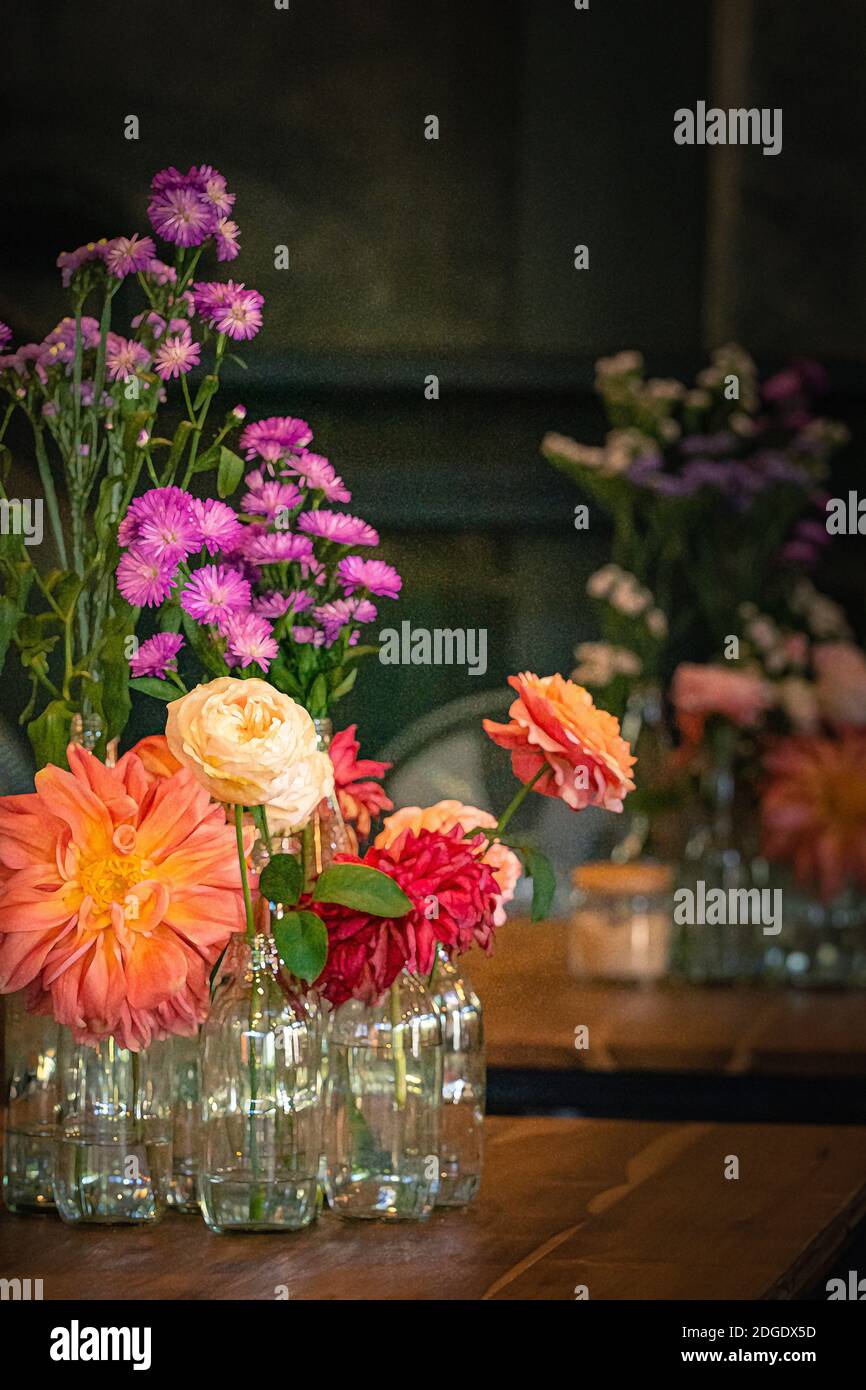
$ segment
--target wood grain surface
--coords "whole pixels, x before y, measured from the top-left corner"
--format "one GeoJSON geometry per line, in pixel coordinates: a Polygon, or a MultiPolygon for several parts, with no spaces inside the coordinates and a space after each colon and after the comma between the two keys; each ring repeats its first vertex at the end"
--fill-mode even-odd
{"type": "Polygon", "coordinates": [[[827,992],[753,987],[707,988],[672,982],[641,986],[582,983],[569,976],[566,966],[566,922],[533,924],[515,919],[500,931],[496,954],[489,958],[475,953],[470,965],[471,979],[484,1005],[488,1063],[496,1067],[633,1071],[695,1071],[732,1074],[866,1077],[866,992],[859,990],[827,992]],[[589,1047],[575,1048],[575,1028],[585,1025],[589,1031],[589,1047]]]}
{"type": "Polygon", "coordinates": [[[577,1286],[585,1286],[591,1299],[768,1299],[795,1297],[821,1278],[866,1210],[866,1129],[775,1125],[727,1125],[525,1118],[488,1120],[488,1153],[482,1190],[476,1204],[466,1211],[436,1212],[424,1226],[343,1222],[328,1213],[306,1232],[282,1236],[212,1236],[197,1217],[172,1215],[152,1229],[66,1227],[55,1217],[0,1217],[0,1278],[43,1278],[45,1299],[273,1299],[284,1291],[292,1299],[444,1299],[573,1300],[577,1286]],[[740,1161],[737,1181],[723,1176],[730,1154],[740,1161]]]}

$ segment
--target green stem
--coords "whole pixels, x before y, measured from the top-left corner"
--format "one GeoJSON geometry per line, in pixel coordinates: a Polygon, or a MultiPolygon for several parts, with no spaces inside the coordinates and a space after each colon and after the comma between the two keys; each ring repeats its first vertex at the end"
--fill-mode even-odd
{"type": "Polygon", "coordinates": [[[46,452],[42,427],[31,417],[38,469],[60,562],[63,569],[68,569],[67,555],[62,524],[49,461],[46,452]]]}
{"type": "Polygon", "coordinates": [[[392,1048],[394,1060],[395,1090],[395,1102],[398,1109],[405,1109],[407,1099],[407,1069],[403,1038],[402,1017],[400,1003],[400,976],[390,986],[389,1012],[391,1025],[392,1048]]]}
{"type": "Polygon", "coordinates": [[[237,846],[246,922],[246,936],[248,942],[252,942],[255,934],[255,929],[252,899],[247,871],[244,847],[243,830],[243,805],[235,804],[235,822],[237,846]]]}
{"type": "Polygon", "coordinates": [[[522,785],[499,819],[491,838],[495,839],[501,835],[521,804],[540,779],[550,769],[545,761],[530,781],[522,785]]]}

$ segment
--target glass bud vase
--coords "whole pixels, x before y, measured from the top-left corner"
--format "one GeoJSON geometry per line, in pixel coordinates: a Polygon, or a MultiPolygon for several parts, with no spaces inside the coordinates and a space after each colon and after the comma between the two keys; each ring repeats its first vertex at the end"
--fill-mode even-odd
{"type": "Polygon", "coordinates": [[[326,1095],[326,1143],[329,1197],[336,1212],[347,1219],[421,1220],[429,1216],[439,1192],[439,1122],[442,1094],[442,1033],[440,1017],[429,993],[418,980],[404,972],[377,1005],[350,1000],[332,1012],[329,1023],[326,1095]]]}
{"type": "Polygon", "coordinates": [[[5,1057],[4,1095],[6,1114],[4,1133],[3,1196],[7,1209],[21,1214],[54,1210],[53,1175],[58,1112],[57,1063],[59,1032],[57,1023],[49,1016],[28,1014],[23,1007],[23,995],[16,993],[5,997],[4,1053],[5,1057]]]}
{"type": "Polygon", "coordinates": [[[69,1223],[120,1224],[153,1224],[165,1214],[171,1172],[170,1044],[157,1042],[148,1049],[132,1053],[111,1037],[92,1045],[75,1042],[68,1030],[62,1028],[59,1061],[60,1117],[55,1156],[55,1199],[60,1216],[69,1223]]]}
{"type": "Polygon", "coordinates": [[[482,1010],[480,1001],[462,968],[455,965],[440,945],[430,987],[433,1001],[440,1014],[443,1038],[442,1102],[439,1118],[439,1189],[436,1206],[457,1207],[468,1205],[476,1195],[481,1182],[486,1084],[486,1070],[482,1010]]]}
{"type": "Polygon", "coordinates": [[[199,1210],[197,1184],[201,1098],[200,1073],[200,1039],[197,1031],[191,1038],[177,1035],[170,1039],[171,1055],[171,1092],[173,1151],[172,1175],[168,1195],[169,1205],[176,1210],[196,1214],[199,1210]]]}
{"type": "Polygon", "coordinates": [[[241,934],[233,937],[218,975],[210,1014],[202,1029],[202,1101],[199,1188],[201,1211],[213,1232],[298,1230],[312,1222],[316,1214],[321,1138],[321,1106],[318,1015],[283,972],[272,936],[261,931],[251,941],[241,934]]]}
{"type": "MultiPolygon", "coordinates": [[[[341,812],[337,795],[335,791],[322,801],[304,831],[305,860],[309,874],[317,876],[332,863],[334,856],[341,852],[356,852],[358,847],[357,840],[351,827],[346,825],[341,812]]],[[[327,753],[330,748],[333,732],[331,719],[314,719],[319,751],[327,753]]]]}

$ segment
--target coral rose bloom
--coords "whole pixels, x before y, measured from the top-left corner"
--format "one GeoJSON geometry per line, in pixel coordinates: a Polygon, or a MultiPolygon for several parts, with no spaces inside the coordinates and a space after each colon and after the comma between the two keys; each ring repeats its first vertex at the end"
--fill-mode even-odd
{"type": "Polygon", "coordinates": [[[767,757],[764,766],[770,778],[760,804],[764,852],[769,859],[792,863],[798,882],[814,888],[828,901],[851,882],[866,888],[866,733],[852,730],[835,739],[803,736],[782,740],[767,757]]]}
{"type": "MultiPolygon", "coordinates": [[[[419,807],[406,807],[385,818],[382,830],[374,840],[375,847],[381,849],[389,848],[407,828],[417,833],[421,829],[446,833],[458,825],[463,832],[477,828],[496,829],[497,819],[490,813],[452,799],[445,799],[423,810],[419,807]]],[[[494,841],[480,859],[491,868],[499,890],[494,916],[494,926],[502,926],[506,919],[505,906],[513,897],[522,869],[520,858],[505,845],[494,841]]]]}
{"type": "Polygon", "coordinates": [[[129,753],[116,768],[105,767],[91,753],[71,744],[67,752],[71,772],[50,765],[37,773],[35,793],[0,798],[0,993],[26,988],[26,1006],[35,1012],[51,1013],[82,1042],[112,1036],[134,1051],[169,1033],[192,1034],[207,1011],[209,971],[233,932],[243,929],[244,918],[234,834],[222,811],[185,769],[169,777],[151,777],[138,757],[129,753]]]}
{"type": "Polygon", "coordinates": [[[575,811],[592,804],[612,811],[621,812],[624,796],[635,788],[630,773],[636,761],[621,734],[618,719],[594,705],[590,692],[557,674],[545,678],[526,673],[508,678],[518,697],[509,708],[510,721],[507,725],[484,719],[482,726],[496,744],[510,751],[512,770],[521,782],[528,783],[547,765],[533,789],[544,795],[559,798],[575,811]]]}

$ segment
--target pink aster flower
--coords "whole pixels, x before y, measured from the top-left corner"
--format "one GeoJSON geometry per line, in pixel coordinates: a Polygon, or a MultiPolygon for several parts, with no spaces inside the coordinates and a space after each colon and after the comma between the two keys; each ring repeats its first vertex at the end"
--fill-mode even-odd
{"type": "Polygon", "coordinates": [[[214,329],[234,340],[249,340],[257,334],[262,325],[262,307],[265,299],[258,291],[245,289],[237,292],[214,316],[214,329]]]}
{"type": "Polygon", "coordinates": [[[288,612],[301,613],[312,607],[313,601],[313,596],[303,590],[291,590],[286,593],[272,591],[254,597],[252,603],[252,610],[260,616],[271,619],[279,618],[288,612]]]}
{"type": "Polygon", "coordinates": [[[343,628],[353,622],[367,623],[373,621],[377,615],[376,607],[367,599],[350,599],[333,600],[315,608],[313,616],[324,630],[329,640],[335,640],[343,628]]]}
{"type": "Polygon", "coordinates": [[[227,191],[227,183],[225,177],[211,166],[207,165],[201,165],[190,169],[187,179],[202,191],[218,213],[224,216],[230,212],[234,204],[236,195],[227,191]]]}
{"type": "Polygon", "coordinates": [[[351,495],[342,478],[338,475],[325,457],[303,450],[298,456],[287,461],[285,472],[296,474],[302,478],[308,487],[322,492],[329,503],[339,502],[346,503],[351,500],[351,495]]]}
{"type": "Polygon", "coordinates": [[[133,607],[158,606],[165,601],[175,583],[173,566],[149,553],[143,553],[134,546],[124,554],[118,565],[116,573],[118,589],[133,607]]]}
{"type": "Polygon", "coordinates": [[[109,331],[106,340],[106,352],[105,365],[110,380],[115,381],[120,380],[127,382],[136,376],[140,370],[146,370],[151,360],[149,352],[142,344],[109,331]]]}
{"type": "Polygon", "coordinates": [[[247,425],[240,435],[239,446],[248,460],[258,456],[269,462],[273,462],[289,451],[300,449],[312,440],[312,431],[307,422],[293,417],[269,417],[247,425]]]}
{"type": "Polygon", "coordinates": [[[218,311],[225,307],[236,292],[244,288],[243,283],[235,284],[232,280],[226,281],[194,282],[192,292],[193,301],[195,312],[206,318],[212,319],[218,311]]]}
{"type": "Polygon", "coordinates": [[[221,627],[227,639],[226,658],[229,662],[245,668],[255,662],[266,672],[271,661],[278,655],[279,647],[272,635],[271,625],[266,619],[253,613],[243,613],[229,618],[221,627]]]}
{"type": "Polygon", "coordinates": [[[194,340],[188,329],[184,333],[168,334],[157,350],[154,360],[155,371],[163,381],[185,374],[200,362],[200,344],[194,340]]]}
{"type": "Polygon", "coordinates": [[[292,483],[270,480],[262,482],[261,487],[245,494],[241,503],[242,509],[247,513],[263,515],[272,521],[280,514],[294,510],[301,503],[302,495],[298,487],[292,483]]]}
{"type": "Polygon", "coordinates": [[[393,567],[382,561],[373,559],[365,559],[359,556],[349,555],[339,561],[337,567],[338,580],[347,596],[362,588],[380,597],[396,598],[402,586],[401,577],[393,567]]]}
{"type": "Polygon", "coordinates": [[[11,340],[12,336],[12,330],[8,325],[1,321],[0,322],[0,349],[5,348],[11,340]]]}
{"type": "Polygon", "coordinates": [[[157,285],[161,287],[170,284],[176,284],[177,274],[175,268],[154,257],[145,269],[145,272],[149,278],[154,280],[157,285]]]}
{"type": "MultiPolygon", "coordinates": [[[[74,318],[67,316],[46,336],[41,345],[43,349],[42,360],[48,365],[58,361],[68,365],[74,361],[76,340],[76,323],[74,318]]],[[[98,320],[88,316],[83,316],[80,321],[82,352],[95,348],[100,340],[100,332],[98,320]]]]}
{"type": "Polygon", "coordinates": [[[192,519],[200,534],[202,544],[212,557],[217,551],[230,551],[240,541],[243,531],[243,527],[232,508],[220,500],[210,498],[205,500],[194,499],[191,505],[192,519]]]}
{"type": "Polygon", "coordinates": [[[217,260],[223,262],[232,260],[237,257],[240,251],[239,238],[239,228],[236,222],[226,217],[221,217],[218,222],[215,234],[215,238],[217,253],[217,260]]]}
{"type": "Polygon", "coordinates": [[[212,624],[221,624],[238,611],[249,609],[251,594],[249,581],[237,571],[225,565],[206,565],[194,572],[185,586],[180,599],[181,608],[198,622],[212,624]]]}
{"type": "Polygon", "coordinates": [[[104,249],[103,259],[110,274],[121,279],[128,275],[149,269],[155,257],[156,248],[152,238],[139,236],[135,234],[130,238],[121,236],[110,241],[104,249]]]}
{"type": "Polygon", "coordinates": [[[136,498],[130,503],[126,514],[118,529],[118,543],[122,546],[129,546],[138,539],[144,521],[162,519],[169,504],[174,503],[189,510],[192,503],[191,495],[176,485],[162,488],[154,488],[136,498]]]}
{"type": "Polygon", "coordinates": [[[298,523],[299,529],[308,534],[343,545],[358,545],[375,546],[379,544],[379,534],[364,521],[350,514],[322,509],[299,514],[298,523]]]}
{"type": "Polygon", "coordinates": [[[73,276],[84,264],[95,261],[101,261],[104,251],[108,244],[107,238],[103,238],[95,242],[90,242],[77,248],[72,252],[62,252],[58,255],[56,264],[62,273],[62,283],[64,288],[69,287],[73,276]]]}
{"type": "Polygon", "coordinates": [[[184,643],[184,638],[178,634],[166,632],[158,634],[140,644],[137,652],[130,660],[130,671],[132,676],[136,678],[151,676],[164,679],[168,671],[177,669],[176,657],[184,643]]]}
{"type": "Polygon", "coordinates": [[[257,564],[273,564],[309,560],[312,556],[312,541],[307,537],[285,531],[267,532],[262,527],[250,527],[241,544],[245,558],[257,564]]]}
{"type": "Polygon", "coordinates": [[[201,245],[215,232],[218,220],[218,213],[213,203],[198,189],[188,186],[175,186],[162,189],[154,194],[148,206],[148,217],[154,229],[164,240],[185,248],[201,245]]]}

